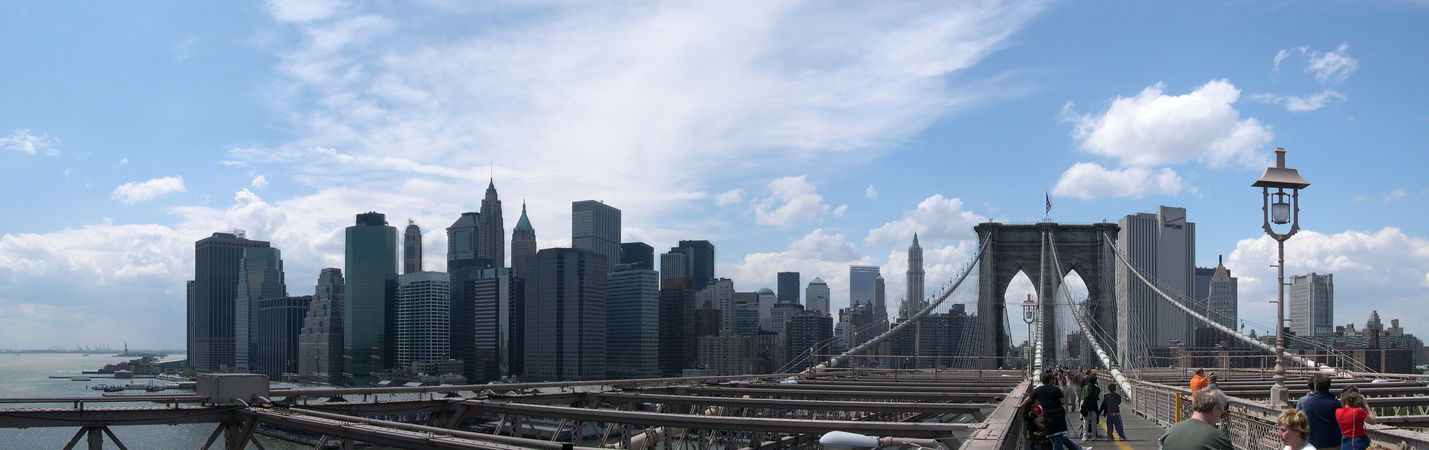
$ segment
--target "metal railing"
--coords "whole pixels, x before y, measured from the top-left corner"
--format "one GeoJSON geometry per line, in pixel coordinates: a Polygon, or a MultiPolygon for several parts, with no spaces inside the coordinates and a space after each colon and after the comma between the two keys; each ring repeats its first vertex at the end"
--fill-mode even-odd
{"type": "MultiPolygon", "coordinates": [[[[1276,420],[1281,412],[1267,403],[1230,397],[1227,412],[1220,422],[1220,429],[1225,432],[1237,449],[1254,449],[1273,450],[1283,448],[1276,435],[1276,420]]],[[[1140,380],[1133,382],[1133,411],[1147,419],[1167,427],[1191,417],[1191,400],[1189,390],[1140,380]]],[[[1392,448],[1413,449],[1429,449],[1429,434],[1385,425],[1366,425],[1366,432],[1374,443],[1392,448]]]]}

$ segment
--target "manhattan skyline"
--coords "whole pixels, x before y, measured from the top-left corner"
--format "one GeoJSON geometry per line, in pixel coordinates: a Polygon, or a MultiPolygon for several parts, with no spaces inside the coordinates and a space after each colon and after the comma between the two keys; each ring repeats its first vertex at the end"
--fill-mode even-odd
{"type": "Polygon", "coordinates": [[[1260,231],[1259,191],[1250,187],[1278,146],[1312,186],[1302,193],[1304,231],[1287,243],[1287,274],[1334,273],[1336,323],[1363,322],[1372,308],[1424,335],[1429,317],[1416,309],[1429,282],[1429,227],[1419,221],[1429,190],[1417,173],[1429,164],[1429,64],[1414,56],[1429,54],[1429,7],[1422,3],[1214,5],[1019,3],[824,5],[790,2],[706,5],[409,5],[276,1],[217,6],[8,4],[0,7],[0,48],[16,62],[0,70],[0,166],[6,214],[0,217],[0,347],[33,348],[127,341],[137,347],[182,347],[185,283],[193,274],[193,241],[236,228],[281,250],[290,295],[310,295],[322,267],[343,267],[343,230],[359,212],[381,211],[394,226],[411,219],[423,229],[424,270],[445,271],[446,225],[481,206],[482,190],[492,181],[504,197],[503,217],[516,218],[524,199],[541,248],[570,247],[571,201],[600,200],[622,210],[622,240],[667,250],[682,240],[708,240],[718,247],[714,275],[734,280],[740,292],[776,287],[777,271],[829,282],[833,310],[847,306],[849,265],[880,266],[892,305],[903,297],[907,247],[915,231],[925,251],[926,292],[935,293],[977,246],[971,226],[985,219],[1021,223],[1041,220],[1049,196],[1052,222],[1089,223],[1174,205],[1198,224],[1195,265],[1212,268],[1221,253],[1240,281],[1240,315],[1257,323],[1273,322],[1274,244],[1260,231]]]}

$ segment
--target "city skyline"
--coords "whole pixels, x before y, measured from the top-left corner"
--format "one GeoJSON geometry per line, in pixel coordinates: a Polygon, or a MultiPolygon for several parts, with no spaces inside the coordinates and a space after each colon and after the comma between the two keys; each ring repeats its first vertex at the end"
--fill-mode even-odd
{"type": "Polygon", "coordinates": [[[517,218],[516,200],[525,199],[540,249],[570,246],[570,202],[598,199],[622,211],[622,240],[667,250],[682,240],[708,240],[719,248],[713,275],[732,279],[739,293],[775,287],[777,271],[829,282],[832,311],[847,307],[849,265],[880,266],[893,305],[904,296],[907,242],[916,231],[925,250],[926,292],[932,294],[976,248],[972,225],[985,219],[1024,223],[1041,219],[1049,195],[1052,221],[1084,224],[1170,206],[1186,208],[1198,222],[1195,266],[1212,267],[1219,253],[1239,279],[1240,315],[1257,323],[1273,322],[1274,246],[1259,229],[1259,194],[1250,186],[1277,146],[1313,185],[1302,194],[1305,231],[1286,243],[1287,274],[1334,273],[1337,324],[1361,320],[1370,308],[1423,335],[1429,318],[1415,309],[1429,280],[1429,226],[1416,219],[1429,194],[1415,170],[1427,166],[1426,63],[1400,56],[1429,53],[1424,6],[1390,2],[1362,8],[1345,5],[1078,5],[1033,3],[912,6],[836,12],[809,5],[487,6],[465,11],[336,3],[275,1],[205,10],[101,5],[81,11],[40,4],[6,4],[0,46],[25,64],[0,72],[0,183],[9,194],[0,223],[0,346],[34,348],[127,340],[137,347],[182,347],[185,281],[194,277],[193,242],[236,228],[281,250],[291,296],[309,295],[321,268],[343,267],[343,229],[362,211],[382,211],[393,225],[410,218],[422,227],[427,271],[445,271],[446,225],[480,206],[482,188],[493,180],[507,201],[502,215],[517,218]],[[1159,118],[1136,136],[1115,131],[1135,114],[1159,118]],[[683,24],[664,39],[649,39],[671,22],[683,24]],[[1096,28],[1115,28],[1147,38],[1128,39],[1096,28]],[[555,110],[544,92],[548,88],[564,99],[555,110]]]}

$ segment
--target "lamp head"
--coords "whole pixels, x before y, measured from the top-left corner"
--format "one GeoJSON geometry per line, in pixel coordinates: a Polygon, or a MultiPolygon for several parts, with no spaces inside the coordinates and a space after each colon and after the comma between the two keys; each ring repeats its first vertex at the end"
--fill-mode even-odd
{"type": "Polygon", "coordinates": [[[877,448],[880,444],[878,438],[864,435],[840,431],[832,431],[825,434],[819,439],[819,444],[827,446],[861,448],[877,448]]]}
{"type": "Polygon", "coordinates": [[[1267,167],[1261,178],[1252,185],[1256,187],[1286,189],[1292,189],[1296,190],[1308,187],[1310,183],[1301,177],[1296,169],[1292,169],[1285,167],[1285,155],[1286,151],[1282,148],[1277,148],[1276,153],[1276,167],[1267,167]]]}

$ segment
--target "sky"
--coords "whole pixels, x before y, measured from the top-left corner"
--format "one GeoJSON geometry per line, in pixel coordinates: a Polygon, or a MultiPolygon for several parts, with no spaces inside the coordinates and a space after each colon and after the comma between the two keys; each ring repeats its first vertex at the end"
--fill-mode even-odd
{"type": "MultiPolygon", "coordinates": [[[[343,266],[342,232],[359,212],[380,211],[397,227],[410,218],[423,228],[427,270],[444,270],[445,228],[464,211],[476,211],[488,181],[500,191],[508,233],[525,202],[541,248],[570,245],[570,202],[597,199],[623,210],[624,241],[644,241],[662,252],[683,239],[710,239],[717,247],[717,276],[732,278],[739,292],[775,286],[775,272],[794,271],[829,282],[835,309],[848,304],[848,265],[881,265],[891,303],[904,296],[907,247],[916,231],[924,249],[929,293],[946,283],[977,249],[972,226],[982,221],[1091,223],[1179,205],[1197,225],[1196,263],[1214,267],[1220,254],[1239,281],[1241,318],[1263,333],[1274,320],[1275,245],[1260,228],[1260,191],[1251,187],[1280,146],[1311,186],[1302,193],[1301,232],[1286,243],[1286,272],[1335,274],[1335,322],[1363,324],[1371,309],[1421,335],[1428,335],[1429,235],[1424,210],[1429,203],[1429,26],[1429,4],[1421,0],[1228,2],[1114,1],[754,2],[372,2],[271,0],[266,2],[0,3],[0,235],[0,349],[97,345],[182,348],[185,334],[185,281],[193,278],[193,242],[217,231],[239,229],[282,250],[290,295],[311,295],[320,268],[343,266]]],[[[1006,298],[1019,304],[1032,284],[1020,278],[1006,298]]],[[[975,287],[963,287],[950,301],[975,300],[975,287]]]]}

